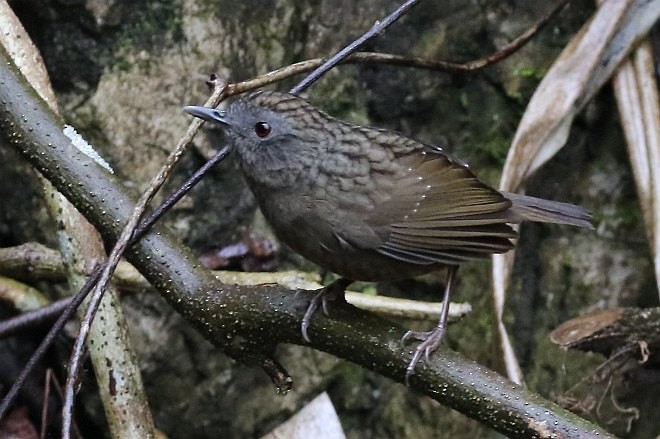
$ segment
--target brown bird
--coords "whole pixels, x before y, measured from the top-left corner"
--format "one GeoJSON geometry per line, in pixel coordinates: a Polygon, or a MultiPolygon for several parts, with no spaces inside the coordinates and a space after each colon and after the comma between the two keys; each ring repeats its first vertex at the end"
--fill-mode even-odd
{"type": "Polygon", "coordinates": [[[511,250],[517,234],[508,224],[526,220],[591,227],[590,213],[578,206],[495,190],[479,180],[463,162],[454,158],[440,147],[422,143],[393,131],[359,126],[341,121],[319,110],[300,97],[284,93],[264,91],[251,94],[232,103],[226,110],[189,106],[184,109],[189,114],[220,125],[225,130],[236,153],[243,173],[263,212],[279,239],[308,259],[343,277],[319,291],[311,302],[302,322],[302,335],[309,342],[308,331],[313,313],[330,298],[343,298],[345,289],[354,281],[389,281],[407,278],[448,266],[448,273],[440,319],[435,329],[428,332],[408,332],[403,339],[411,337],[421,340],[406,371],[406,377],[410,376],[423,353],[427,358],[440,345],[446,326],[449,303],[457,268],[460,263],[511,250]]]}

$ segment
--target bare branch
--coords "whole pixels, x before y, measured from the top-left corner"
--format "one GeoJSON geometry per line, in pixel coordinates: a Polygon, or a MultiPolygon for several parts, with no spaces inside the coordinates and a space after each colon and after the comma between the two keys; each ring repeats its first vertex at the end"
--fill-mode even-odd
{"type": "MultiPolygon", "coordinates": [[[[434,60],[418,57],[407,57],[399,55],[375,52],[356,52],[349,55],[339,63],[341,64],[361,63],[368,64],[381,64],[457,73],[470,73],[487,67],[503,60],[515,53],[531,40],[543,27],[563,9],[570,0],[561,0],[555,7],[524,33],[496,52],[475,60],[464,63],[458,63],[434,60]]],[[[317,58],[303,61],[280,68],[254,78],[236,83],[232,83],[227,86],[226,97],[251,91],[278,82],[296,75],[306,73],[318,68],[325,62],[326,58],[317,58]]]]}
{"type": "Polygon", "coordinates": [[[297,95],[306,89],[323,75],[368,41],[384,31],[388,27],[408,12],[413,7],[417,4],[419,0],[407,0],[393,12],[382,20],[377,21],[370,29],[326,61],[290,90],[290,93],[297,95]]]}

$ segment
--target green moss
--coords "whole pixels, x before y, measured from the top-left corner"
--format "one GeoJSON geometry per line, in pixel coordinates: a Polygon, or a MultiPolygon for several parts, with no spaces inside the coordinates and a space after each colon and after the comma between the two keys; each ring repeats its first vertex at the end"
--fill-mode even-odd
{"type": "Polygon", "coordinates": [[[184,37],[181,5],[175,0],[167,0],[159,1],[151,0],[144,4],[140,4],[140,8],[136,8],[127,16],[131,19],[124,23],[114,48],[114,67],[121,71],[128,71],[136,64],[148,71],[152,57],[145,57],[139,56],[140,52],[144,51],[150,54],[158,55],[164,48],[183,41],[184,37]]]}
{"type": "Polygon", "coordinates": [[[600,223],[605,222],[613,226],[620,227],[626,227],[638,225],[642,223],[642,214],[639,203],[639,200],[635,198],[628,198],[619,202],[613,211],[596,211],[594,214],[594,219],[596,223],[600,223]]]}
{"type": "Polygon", "coordinates": [[[516,103],[525,106],[528,102],[546,73],[546,70],[533,67],[523,67],[515,69],[509,73],[503,87],[508,98],[513,100],[516,103]]]}
{"type": "Polygon", "coordinates": [[[530,78],[535,79],[540,81],[542,79],[543,75],[543,74],[536,69],[532,67],[525,67],[514,70],[514,74],[516,75],[523,78],[530,78]]]}
{"type": "Polygon", "coordinates": [[[311,101],[328,113],[337,118],[361,125],[370,125],[367,109],[364,105],[365,99],[355,80],[347,71],[356,68],[352,66],[344,66],[343,70],[331,72],[322,80],[315,84],[312,94],[311,101]]]}
{"type": "Polygon", "coordinates": [[[493,133],[494,135],[492,139],[484,144],[483,151],[487,154],[489,158],[499,165],[503,166],[505,162],[508,152],[510,145],[510,140],[502,137],[497,133],[493,133]]]}
{"type": "Polygon", "coordinates": [[[361,291],[362,293],[367,295],[374,296],[378,295],[377,289],[375,285],[372,284],[367,286],[361,291]]]}
{"type": "Polygon", "coordinates": [[[342,361],[335,370],[337,379],[333,381],[331,392],[334,401],[345,410],[358,410],[368,408],[373,405],[368,392],[357,392],[354,390],[363,387],[366,377],[369,373],[362,368],[354,364],[342,361]]]}
{"type": "Polygon", "coordinates": [[[463,109],[468,109],[470,106],[470,101],[467,93],[464,92],[460,94],[460,102],[463,109]]]}

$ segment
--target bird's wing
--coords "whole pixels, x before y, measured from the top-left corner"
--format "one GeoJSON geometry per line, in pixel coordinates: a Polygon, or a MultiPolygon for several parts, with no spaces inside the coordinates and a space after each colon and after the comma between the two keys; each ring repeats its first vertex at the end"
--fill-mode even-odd
{"type": "Polygon", "coordinates": [[[363,230],[367,228],[372,230],[369,240],[353,239],[356,235],[344,226],[339,226],[338,234],[348,242],[363,248],[367,246],[384,255],[406,262],[425,265],[438,263],[454,264],[510,250],[514,245],[510,240],[518,235],[507,223],[511,221],[511,201],[476,178],[466,166],[433,147],[417,143],[411,152],[410,145],[411,139],[401,137],[410,144],[403,152],[399,141],[389,147],[396,157],[382,173],[372,168],[372,178],[376,179],[377,193],[369,210],[362,217],[363,221],[353,221],[363,230]]]}

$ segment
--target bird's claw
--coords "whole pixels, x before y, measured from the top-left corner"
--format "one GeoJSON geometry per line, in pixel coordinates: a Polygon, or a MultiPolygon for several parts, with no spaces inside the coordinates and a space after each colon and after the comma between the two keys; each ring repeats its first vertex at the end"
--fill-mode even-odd
{"type": "Polygon", "coordinates": [[[302,320],[301,327],[302,336],[306,343],[310,343],[311,341],[308,334],[308,329],[311,323],[311,320],[315,312],[316,312],[320,306],[325,316],[328,316],[328,307],[327,303],[333,294],[334,293],[326,288],[323,288],[312,298],[302,320]]]}
{"type": "Polygon", "coordinates": [[[314,314],[320,306],[325,316],[329,316],[328,306],[328,302],[332,300],[344,300],[344,293],[346,288],[352,281],[344,278],[340,278],[323,288],[319,290],[311,300],[302,320],[301,327],[302,337],[307,343],[311,342],[308,333],[312,318],[314,314]]]}
{"type": "Polygon", "coordinates": [[[416,367],[423,355],[426,362],[430,362],[430,355],[441,345],[445,330],[445,325],[441,326],[438,326],[431,331],[426,332],[418,331],[409,331],[402,337],[401,342],[403,345],[409,338],[414,338],[421,341],[421,342],[415,349],[411,360],[406,368],[405,379],[406,386],[409,386],[409,378],[414,374],[416,367]]]}
{"type": "Polygon", "coordinates": [[[329,299],[327,294],[321,298],[321,306],[323,314],[327,317],[329,316],[328,305],[329,299]]]}

